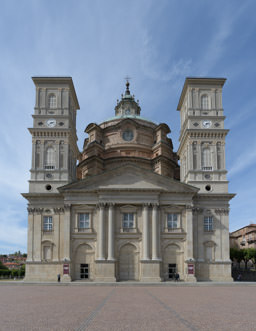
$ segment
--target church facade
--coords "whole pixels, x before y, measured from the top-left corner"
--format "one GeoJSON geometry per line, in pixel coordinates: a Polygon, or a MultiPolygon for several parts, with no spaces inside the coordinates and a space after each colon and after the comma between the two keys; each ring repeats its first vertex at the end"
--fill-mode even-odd
{"type": "Polygon", "coordinates": [[[178,104],[181,120],[180,141],[178,152],[174,152],[172,141],[168,136],[170,129],[166,123],[157,124],[142,117],[139,103],[131,93],[128,81],[125,92],[117,102],[114,117],[99,124],[91,123],[85,129],[86,135],[82,152],[77,148],[76,115],[79,105],[72,79],[68,77],[32,77],[36,88],[36,100],[33,118],[33,127],[29,129],[32,136],[32,163],[29,193],[22,193],[28,202],[28,243],[26,273],[26,281],[56,281],[59,274],[63,283],[78,280],[97,282],[133,281],[156,282],[174,280],[176,273],[184,282],[207,281],[232,281],[229,253],[229,201],[235,195],[228,193],[227,172],[225,166],[225,138],[228,132],[224,127],[224,118],[222,103],[222,89],[225,82],[224,78],[186,78],[178,104]]]}

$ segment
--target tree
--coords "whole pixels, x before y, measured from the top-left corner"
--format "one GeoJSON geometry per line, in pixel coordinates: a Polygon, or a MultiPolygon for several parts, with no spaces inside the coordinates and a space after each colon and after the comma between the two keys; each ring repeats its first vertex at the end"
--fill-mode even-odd
{"type": "Polygon", "coordinates": [[[3,264],[0,260],[0,269],[3,270],[8,270],[8,268],[4,265],[3,264]]]}
{"type": "Polygon", "coordinates": [[[247,265],[249,261],[255,258],[256,254],[256,250],[253,248],[248,248],[240,250],[243,252],[243,259],[245,263],[245,269],[247,269],[247,265]]]}
{"type": "Polygon", "coordinates": [[[244,258],[244,254],[242,250],[235,248],[230,248],[230,258],[233,262],[235,261],[239,263],[239,269],[240,267],[240,263],[243,259],[244,258]]]}

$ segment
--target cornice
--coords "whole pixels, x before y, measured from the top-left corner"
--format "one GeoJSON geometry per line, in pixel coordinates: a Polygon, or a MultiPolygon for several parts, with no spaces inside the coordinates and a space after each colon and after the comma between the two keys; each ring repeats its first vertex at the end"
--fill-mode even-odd
{"type": "Polygon", "coordinates": [[[200,139],[222,139],[226,137],[229,131],[228,129],[186,129],[182,131],[180,136],[179,138],[180,144],[177,153],[179,155],[187,138],[200,139]]]}
{"type": "Polygon", "coordinates": [[[236,196],[236,194],[230,193],[197,193],[194,199],[199,200],[219,200],[221,199],[226,200],[230,200],[236,196]]]}
{"type": "Polygon", "coordinates": [[[182,104],[187,91],[188,86],[194,85],[196,86],[201,85],[205,86],[206,85],[211,85],[224,87],[222,86],[225,84],[226,78],[222,78],[194,77],[187,77],[185,80],[181,94],[177,108],[178,111],[181,110],[182,104]]]}
{"type": "Polygon", "coordinates": [[[40,87],[40,84],[49,84],[49,88],[51,87],[56,88],[56,87],[60,88],[62,84],[67,84],[69,87],[73,98],[75,103],[76,109],[80,109],[79,103],[77,97],[73,82],[72,77],[65,77],[59,76],[61,77],[32,77],[32,79],[34,83],[37,87],[40,87]],[[55,86],[58,85],[60,86],[55,86]]]}

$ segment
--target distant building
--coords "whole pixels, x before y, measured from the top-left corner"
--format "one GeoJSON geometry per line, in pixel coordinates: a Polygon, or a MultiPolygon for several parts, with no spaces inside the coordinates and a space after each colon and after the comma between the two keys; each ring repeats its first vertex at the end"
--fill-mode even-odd
{"type": "Polygon", "coordinates": [[[11,262],[6,262],[2,264],[5,265],[8,269],[12,270],[13,269],[17,269],[17,270],[21,269],[22,265],[26,264],[25,263],[11,262]]]}
{"type": "MultiPolygon", "coordinates": [[[[32,136],[32,166],[30,171],[29,192],[22,195],[28,200],[28,256],[26,266],[26,281],[56,281],[59,273],[63,281],[81,280],[107,282],[134,280],[144,282],[173,280],[176,272],[180,274],[180,279],[190,283],[198,280],[231,281],[231,263],[229,255],[229,202],[235,195],[228,192],[227,171],[225,165],[225,140],[228,130],[224,128],[224,113],[222,103],[222,90],[225,78],[186,78],[177,108],[181,117],[180,144],[176,153],[173,149],[172,141],[169,137],[170,129],[166,123],[158,124],[142,117],[139,102],[131,95],[128,81],[125,92],[117,102],[113,117],[99,124],[91,123],[85,129],[86,135],[82,152],[77,148],[76,115],[79,105],[71,77],[33,77],[36,88],[36,102],[33,117],[33,127],[29,129],[32,136]]],[[[174,114],[170,111],[168,121],[174,114]]]]}
{"type": "Polygon", "coordinates": [[[235,248],[241,249],[244,248],[256,248],[256,224],[252,224],[245,226],[235,231],[230,233],[230,247],[235,248]]]}

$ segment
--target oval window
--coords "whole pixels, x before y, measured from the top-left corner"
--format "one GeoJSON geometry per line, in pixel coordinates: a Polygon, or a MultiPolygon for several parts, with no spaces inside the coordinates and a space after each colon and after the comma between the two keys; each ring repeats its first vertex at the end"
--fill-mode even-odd
{"type": "Polygon", "coordinates": [[[127,141],[131,141],[133,139],[134,135],[133,136],[133,131],[129,130],[125,130],[127,131],[124,131],[122,136],[123,138],[123,140],[127,141]]]}

